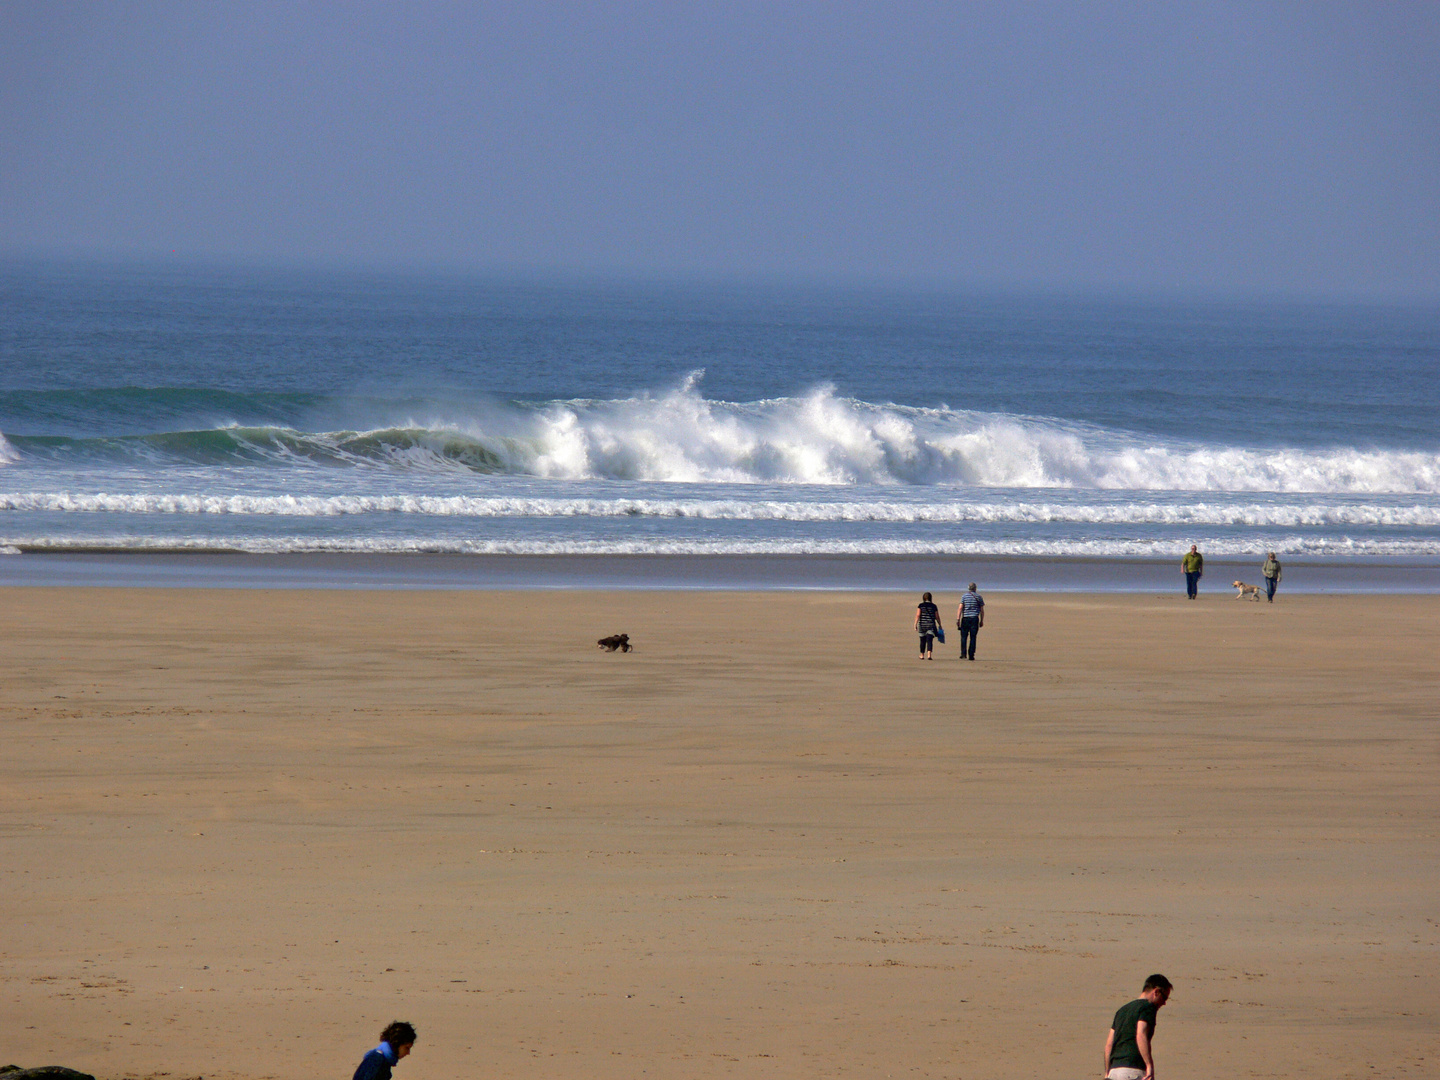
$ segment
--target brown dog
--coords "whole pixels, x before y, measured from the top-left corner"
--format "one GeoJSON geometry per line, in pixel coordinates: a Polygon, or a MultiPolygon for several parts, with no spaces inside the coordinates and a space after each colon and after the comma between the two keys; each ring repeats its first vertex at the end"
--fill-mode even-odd
{"type": "Polygon", "coordinates": [[[1231,583],[1233,587],[1237,588],[1237,593],[1235,599],[1247,598],[1259,602],[1261,590],[1260,586],[1246,584],[1237,580],[1231,583]]]}
{"type": "Polygon", "coordinates": [[[618,634],[599,639],[597,643],[598,647],[607,651],[613,652],[617,650],[627,653],[633,650],[629,642],[628,634],[618,634]]]}

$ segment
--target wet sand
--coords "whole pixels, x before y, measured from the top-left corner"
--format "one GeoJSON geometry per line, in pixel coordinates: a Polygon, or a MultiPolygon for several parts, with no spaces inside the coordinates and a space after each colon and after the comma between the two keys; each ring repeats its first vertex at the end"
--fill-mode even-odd
{"type": "MultiPolygon", "coordinates": [[[[950,555],[658,555],[374,554],[346,552],[264,554],[185,550],[30,549],[6,556],[0,547],[0,587],[180,587],[195,588],[505,590],[515,589],[741,591],[810,590],[909,591],[912,582],[927,582],[932,590],[963,589],[969,580],[985,581],[988,591],[1163,594],[1184,590],[1178,559],[965,556],[961,561],[950,555]]],[[[1440,560],[1330,558],[1306,560],[1286,555],[1283,594],[1440,594],[1440,560]]],[[[1202,591],[1222,596],[1233,579],[1260,581],[1260,556],[1237,561],[1210,555],[1202,591]]]]}
{"type": "Polygon", "coordinates": [[[346,1078],[388,1019],[412,1019],[421,1039],[396,1080],[484,1077],[1095,1077],[1110,1015],[1156,969],[1177,983],[1155,1040],[1163,1078],[1433,1076],[1440,1054],[1437,712],[1440,598],[1289,596],[1270,606],[1206,597],[991,595],[977,663],[957,663],[955,637],[927,665],[914,659],[913,595],[842,593],[400,592],[0,589],[0,844],[3,1064],[68,1064],[102,1076],[346,1078]],[[600,654],[594,638],[623,629],[638,643],[632,655],[600,654]]]}

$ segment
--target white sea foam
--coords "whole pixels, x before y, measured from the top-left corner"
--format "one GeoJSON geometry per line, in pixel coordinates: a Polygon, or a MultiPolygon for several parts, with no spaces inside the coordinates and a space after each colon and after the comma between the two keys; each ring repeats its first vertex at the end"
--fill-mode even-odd
{"type": "MultiPolygon", "coordinates": [[[[223,538],[120,535],[81,537],[0,536],[0,551],[7,547],[32,551],[234,551],[258,554],[319,553],[529,555],[567,556],[630,555],[768,556],[781,555],[861,556],[984,556],[1056,558],[1174,558],[1176,546],[1173,540],[1073,538],[951,542],[845,539],[781,540],[524,539],[490,540],[463,538],[236,536],[223,538]]],[[[1266,545],[1285,557],[1406,558],[1428,561],[1440,558],[1440,541],[1423,540],[1327,538],[1296,535],[1278,538],[1266,545]]],[[[1253,558],[1257,547],[1249,537],[1197,537],[1207,556],[1253,558]]]]}
{"type": "Polygon", "coordinates": [[[643,518],[749,521],[924,523],[980,523],[984,522],[1295,527],[1440,527],[1440,503],[1429,501],[1410,503],[1261,502],[1248,500],[1183,502],[1143,499],[1093,502],[1077,496],[1065,501],[953,500],[900,501],[883,499],[795,500],[724,498],[627,498],[424,495],[228,495],[62,492],[0,492],[0,511],[263,516],[319,518],[372,514],[473,518],[643,518]]]}
{"type": "Polygon", "coordinates": [[[670,394],[617,401],[555,403],[531,417],[526,431],[496,436],[480,427],[459,429],[486,446],[507,472],[561,479],[626,479],[700,483],[897,484],[1037,488],[1051,487],[1141,490],[1414,493],[1440,492],[1440,453],[1353,448],[1269,449],[1178,443],[1040,417],[881,405],[839,397],[824,387],[804,397],[739,404],[704,400],[693,377],[670,394]]]}

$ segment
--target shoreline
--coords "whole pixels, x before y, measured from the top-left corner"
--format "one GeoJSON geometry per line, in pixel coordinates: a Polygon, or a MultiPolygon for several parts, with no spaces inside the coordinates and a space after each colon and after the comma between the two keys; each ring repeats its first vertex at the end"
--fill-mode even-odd
{"type": "MultiPolygon", "coordinates": [[[[64,587],[289,588],[411,590],[523,590],[876,591],[962,588],[972,579],[991,591],[1125,594],[1174,592],[1183,589],[1178,556],[1172,560],[1011,556],[709,555],[525,555],[314,553],[260,554],[238,552],[142,551],[96,548],[21,552],[0,557],[0,587],[64,587]]],[[[1357,560],[1326,559],[1286,560],[1280,595],[1321,594],[1440,595],[1440,564],[1398,558],[1357,560]]],[[[1210,559],[1201,595],[1233,595],[1229,582],[1236,579],[1262,585],[1258,559],[1243,561],[1210,559]]]]}

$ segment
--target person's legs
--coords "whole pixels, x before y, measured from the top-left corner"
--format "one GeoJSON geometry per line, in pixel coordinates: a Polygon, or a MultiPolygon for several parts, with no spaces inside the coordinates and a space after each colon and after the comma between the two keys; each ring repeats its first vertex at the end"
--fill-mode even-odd
{"type": "Polygon", "coordinates": [[[971,617],[961,619],[961,647],[960,654],[962,659],[974,660],[974,656],[978,634],[979,624],[978,618],[971,617]]]}
{"type": "Polygon", "coordinates": [[[1273,603],[1273,600],[1278,582],[1274,577],[1266,577],[1265,581],[1267,596],[1267,602],[1273,603]]]}
{"type": "Polygon", "coordinates": [[[1200,575],[1194,572],[1186,572],[1187,597],[1190,599],[1196,599],[1198,592],[1198,582],[1200,575]]]}
{"type": "Polygon", "coordinates": [[[921,659],[928,659],[930,653],[933,649],[933,636],[922,634],[919,639],[919,655],[921,659]]]}

